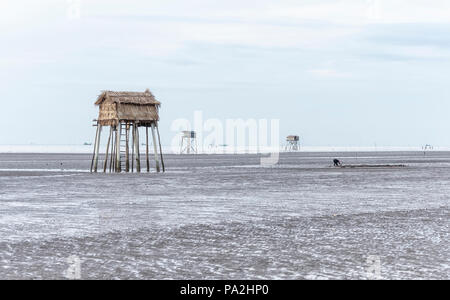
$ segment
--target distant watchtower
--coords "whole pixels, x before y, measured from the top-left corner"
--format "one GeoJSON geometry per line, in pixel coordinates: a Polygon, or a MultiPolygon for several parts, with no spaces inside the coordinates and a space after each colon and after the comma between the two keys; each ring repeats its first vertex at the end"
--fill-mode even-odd
{"type": "Polygon", "coordinates": [[[105,91],[100,95],[95,103],[99,108],[99,119],[94,121],[97,128],[93,156],[91,164],[91,172],[97,172],[99,156],[100,138],[103,127],[110,127],[110,129],[103,166],[103,172],[107,172],[108,168],[110,172],[133,172],[136,166],[136,171],[140,173],[141,169],[139,138],[139,128],[144,126],[146,135],[146,156],[147,172],[150,172],[149,145],[149,128],[151,128],[153,142],[156,171],[160,173],[160,158],[163,171],[165,170],[158,126],[160,102],[156,100],[153,94],[148,89],[144,92],[121,92],[105,91]],[[159,156],[158,153],[158,143],[159,145],[159,156]]]}
{"type": "Polygon", "coordinates": [[[192,153],[197,154],[197,143],[196,132],[194,131],[183,131],[182,134],[181,139],[180,150],[180,154],[190,154],[192,153]]]}
{"type": "Polygon", "coordinates": [[[291,135],[286,138],[286,146],[285,150],[288,151],[298,151],[300,148],[299,144],[300,138],[300,137],[295,135],[291,135]]]}

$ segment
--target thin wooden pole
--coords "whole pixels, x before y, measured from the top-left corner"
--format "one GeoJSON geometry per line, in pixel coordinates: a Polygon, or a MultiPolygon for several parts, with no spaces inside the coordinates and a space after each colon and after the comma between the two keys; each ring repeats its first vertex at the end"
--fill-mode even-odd
{"type": "Polygon", "coordinates": [[[187,148],[188,146],[187,150],[187,154],[190,154],[191,150],[191,146],[192,148],[191,144],[191,140],[192,140],[190,136],[189,137],[187,140],[187,146],[188,144],[187,148]]]}
{"type": "Polygon", "coordinates": [[[112,146],[112,151],[110,161],[109,171],[112,172],[114,169],[115,150],[116,143],[115,142],[115,133],[116,131],[114,126],[111,126],[112,136],[112,142],[111,140],[112,146]]]}
{"type": "Polygon", "coordinates": [[[160,172],[160,168],[158,155],[156,139],[155,128],[155,124],[153,123],[152,122],[151,126],[154,149],[154,152],[156,165],[156,169],[158,173],[160,172]]]}
{"type": "Polygon", "coordinates": [[[119,121],[117,128],[116,129],[116,159],[115,163],[116,167],[116,172],[120,173],[121,171],[120,145],[121,135],[121,125],[119,121]]]}
{"type": "Polygon", "coordinates": [[[99,131],[99,126],[97,122],[96,137],[95,135],[94,145],[94,149],[92,158],[90,171],[91,173],[93,172],[93,168],[96,155],[97,142],[99,131]]]}
{"type": "Polygon", "coordinates": [[[165,171],[165,166],[163,156],[161,142],[160,138],[159,127],[157,123],[156,127],[158,138],[159,145],[160,151],[161,163],[163,171],[164,173],[165,171]]]}
{"type": "Polygon", "coordinates": [[[135,150],[135,142],[136,138],[135,131],[136,130],[135,123],[133,123],[132,136],[132,153],[131,162],[132,166],[131,168],[132,172],[134,172],[134,168],[135,162],[134,164],[135,150]]]}
{"type": "Polygon", "coordinates": [[[106,173],[108,161],[109,149],[111,141],[112,132],[112,128],[110,126],[110,131],[107,144],[105,156],[104,165],[104,173],[106,173]]]}
{"type": "Polygon", "coordinates": [[[130,125],[128,124],[126,124],[126,172],[129,172],[130,170],[129,152],[129,137],[130,125]]]}
{"type": "Polygon", "coordinates": [[[150,168],[149,151],[149,138],[148,125],[146,125],[146,160],[147,168],[147,172],[150,172],[150,168]]]}
{"type": "Polygon", "coordinates": [[[98,168],[98,163],[99,151],[100,141],[102,126],[100,125],[98,125],[99,128],[98,133],[96,147],[96,152],[94,166],[94,172],[97,172],[98,168]]]}
{"type": "Polygon", "coordinates": [[[198,154],[198,145],[197,136],[195,136],[195,154],[198,154]]]}
{"type": "Polygon", "coordinates": [[[180,150],[180,154],[184,153],[183,152],[183,149],[184,135],[181,137],[180,150]]]}
{"type": "Polygon", "coordinates": [[[136,125],[136,134],[135,132],[136,140],[136,170],[139,174],[141,172],[140,157],[140,148],[139,141],[140,143],[139,134],[139,128],[137,124],[136,125]]]}

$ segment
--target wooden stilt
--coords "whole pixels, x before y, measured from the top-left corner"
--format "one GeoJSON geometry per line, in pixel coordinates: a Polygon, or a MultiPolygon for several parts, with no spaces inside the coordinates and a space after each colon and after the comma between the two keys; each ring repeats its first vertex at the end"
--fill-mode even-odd
{"type": "Polygon", "coordinates": [[[156,127],[158,138],[158,140],[160,152],[161,163],[163,172],[165,172],[165,168],[163,156],[161,142],[160,138],[159,127],[157,123],[156,127]]]}
{"type": "Polygon", "coordinates": [[[128,124],[126,124],[126,172],[129,172],[130,170],[129,152],[129,137],[130,125],[128,124]]]}
{"type": "Polygon", "coordinates": [[[147,172],[150,172],[150,168],[149,151],[149,138],[148,125],[146,125],[146,158],[147,172]]]}
{"type": "Polygon", "coordinates": [[[96,152],[94,164],[94,172],[97,172],[98,168],[98,163],[99,151],[100,141],[102,126],[100,125],[98,125],[98,132],[96,146],[96,152]]]}
{"type": "Polygon", "coordinates": [[[180,146],[180,154],[184,153],[183,152],[183,143],[184,139],[182,136],[180,146]]]}
{"type": "Polygon", "coordinates": [[[141,172],[140,157],[140,147],[139,142],[140,144],[139,133],[139,128],[137,124],[136,125],[135,135],[136,139],[136,170],[139,174],[141,172]]]}
{"type": "Polygon", "coordinates": [[[112,132],[112,128],[110,128],[110,131],[107,144],[105,156],[104,163],[104,173],[106,173],[108,161],[109,149],[111,141],[112,132]]]}
{"type": "MultiPolygon", "coordinates": [[[[130,140],[132,137],[131,160],[131,172],[134,172],[134,165],[136,165],[136,171],[140,173],[141,169],[139,126],[137,123],[119,123],[115,126],[110,126],[110,130],[106,146],[106,150],[104,158],[100,163],[104,173],[106,173],[109,166],[109,172],[115,172],[119,173],[123,170],[130,173],[130,140]],[[121,160],[126,159],[123,167],[121,160]],[[125,141],[120,137],[125,134],[125,141]],[[123,145],[124,141],[127,144],[123,145]]],[[[153,122],[149,124],[145,125],[145,146],[146,164],[147,172],[150,172],[150,141],[149,132],[151,128],[156,171],[161,173],[161,166],[164,173],[165,167],[160,134],[157,122],[153,122]]],[[[94,148],[90,171],[93,172],[98,172],[98,167],[100,152],[101,136],[103,125],[97,124],[96,134],[94,144],[94,148]]]]}
{"type": "Polygon", "coordinates": [[[187,141],[187,154],[191,154],[190,153],[192,147],[191,144],[191,138],[188,138],[187,141]]]}
{"type": "Polygon", "coordinates": [[[155,128],[155,126],[154,121],[151,125],[152,135],[154,148],[154,152],[156,165],[156,169],[158,173],[160,172],[160,168],[158,155],[156,139],[155,128]]]}
{"type": "Polygon", "coordinates": [[[121,125],[119,122],[116,131],[116,159],[115,163],[116,167],[116,172],[120,173],[121,171],[121,166],[120,149],[121,131],[121,125]]]}
{"type": "Polygon", "coordinates": [[[135,166],[134,160],[135,154],[135,150],[136,134],[135,136],[136,130],[135,132],[136,128],[135,123],[133,123],[132,138],[132,154],[131,161],[132,165],[131,169],[133,173],[134,171],[134,164],[135,166]]]}
{"type": "Polygon", "coordinates": [[[113,126],[111,126],[112,136],[111,146],[112,150],[110,158],[110,161],[109,172],[112,172],[114,169],[115,150],[116,143],[115,142],[115,127],[113,126]]]}
{"type": "Polygon", "coordinates": [[[96,153],[97,145],[97,141],[99,133],[99,126],[97,122],[96,136],[95,137],[94,144],[94,148],[91,164],[90,172],[92,173],[93,171],[94,164],[95,158],[97,154],[96,153]]]}
{"type": "Polygon", "coordinates": [[[195,154],[199,153],[198,152],[198,145],[197,138],[195,138],[195,154]]]}

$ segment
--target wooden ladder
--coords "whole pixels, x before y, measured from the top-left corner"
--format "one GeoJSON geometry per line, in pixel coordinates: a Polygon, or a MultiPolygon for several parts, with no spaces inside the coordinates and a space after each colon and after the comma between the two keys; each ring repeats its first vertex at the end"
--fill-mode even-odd
{"type": "Polygon", "coordinates": [[[126,143],[127,143],[126,137],[127,131],[126,133],[127,125],[126,123],[121,123],[120,126],[120,140],[119,144],[120,158],[120,168],[121,172],[125,171],[126,169],[126,153],[127,147],[126,143]]]}

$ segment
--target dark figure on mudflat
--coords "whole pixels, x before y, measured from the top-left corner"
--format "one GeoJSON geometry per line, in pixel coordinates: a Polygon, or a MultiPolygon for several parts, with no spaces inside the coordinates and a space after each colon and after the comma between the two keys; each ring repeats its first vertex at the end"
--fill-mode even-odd
{"type": "Polygon", "coordinates": [[[334,159],[333,162],[335,167],[339,167],[343,165],[342,164],[340,160],[338,159],[334,159]]]}

